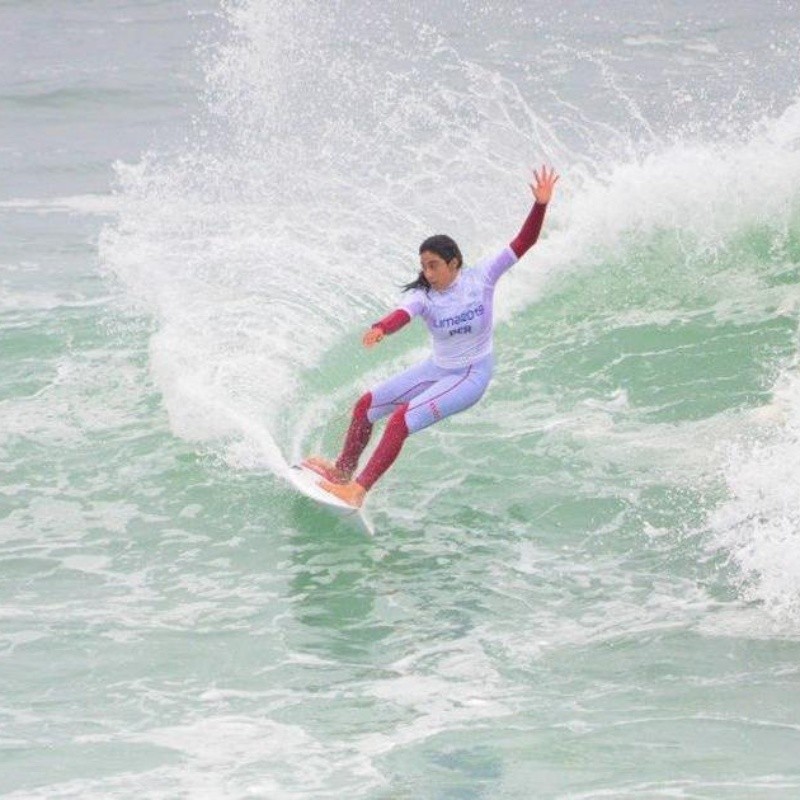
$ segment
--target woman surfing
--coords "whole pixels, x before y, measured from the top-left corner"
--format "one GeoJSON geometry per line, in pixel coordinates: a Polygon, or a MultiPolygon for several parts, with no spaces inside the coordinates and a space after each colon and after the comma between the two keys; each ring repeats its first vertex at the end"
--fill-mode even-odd
{"type": "Polygon", "coordinates": [[[535,202],[519,233],[506,247],[470,268],[463,268],[463,258],[457,244],[447,235],[434,235],[423,241],[419,248],[421,271],[416,279],[403,288],[409,294],[403,303],[364,333],[361,343],[370,348],[417,317],[424,319],[431,337],[432,353],[429,358],[375,386],[356,402],[341,452],[334,463],[314,455],[303,461],[303,466],[322,476],[321,487],[352,506],[361,507],[366,494],[395,461],[408,436],[474,405],[484,394],[493,374],[493,298],[497,281],[536,243],[558,176],[553,168],[544,167],[534,173],[534,183],[530,184],[535,202]],[[379,443],[363,470],[354,478],[360,458],[370,439],[374,423],[387,415],[389,420],[379,443]]]}

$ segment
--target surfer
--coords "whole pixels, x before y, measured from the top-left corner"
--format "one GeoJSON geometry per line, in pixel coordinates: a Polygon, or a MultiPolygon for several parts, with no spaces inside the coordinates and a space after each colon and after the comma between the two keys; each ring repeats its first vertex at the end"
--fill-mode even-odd
{"type": "Polygon", "coordinates": [[[361,506],[368,491],[395,461],[408,436],[474,405],[485,392],[492,375],[493,296],[497,280],[536,243],[558,176],[554,169],[544,166],[534,172],[534,183],[530,184],[535,202],[519,233],[505,248],[467,269],[462,269],[463,258],[456,242],[447,235],[434,235],[423,241],[419,248],[421,271],[416,279],[403,288],[409,294],[400,307],[372,325],[362,338],[363,345],[370,348],[418,316],[424,320],[430,332],[433,352],[431,357],[374,387],[356,402],[342,450],[335,463],[317,456],[307,458],[302,464],[323,476],[322,488],[355,507],[361,506]],[[389,419],[379,444],[362,471],[353,479],[360,457],[369,441],[374,423],[387,415],[389,419]]]}

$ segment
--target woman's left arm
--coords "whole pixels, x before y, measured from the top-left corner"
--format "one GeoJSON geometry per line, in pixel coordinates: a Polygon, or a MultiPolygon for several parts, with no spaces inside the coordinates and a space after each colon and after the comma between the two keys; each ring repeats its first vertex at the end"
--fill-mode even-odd
{"type": "Polygon", "coordinates": [[[362,342],[365,347],[371,347],[383,340],[385,335],[394,333],[411,321],[411,316],[407,310],[401,308],[395,310],[387,315],[382,319],[371,326],[369,330],[365,332],[362,338],[362,342]]]}
{"type": "Polygon", "coordinates": [[[543,164],[541,172],[534,170],[534,183],[530,184],[535,203],[517,236],[509,245],[519,260],[537,241],[541,230],[547,205],[552,197],[555,185],[559,178],[553,167],[549,169],[543,164]]]}

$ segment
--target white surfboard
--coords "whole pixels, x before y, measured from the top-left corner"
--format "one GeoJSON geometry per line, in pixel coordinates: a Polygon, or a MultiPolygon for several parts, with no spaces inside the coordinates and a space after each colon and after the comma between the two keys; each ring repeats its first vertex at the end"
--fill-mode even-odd
{"type": "Polygon", "coordinates": [[[343,521],[371,536],[375,533],[374,526],[362,508],[356,508],[352,506],[321,488],[319,484],[321,478],[319,474],[300,465],[292,465],[288,471],[287,477],[292,485],[301,493],[343,521]]]}

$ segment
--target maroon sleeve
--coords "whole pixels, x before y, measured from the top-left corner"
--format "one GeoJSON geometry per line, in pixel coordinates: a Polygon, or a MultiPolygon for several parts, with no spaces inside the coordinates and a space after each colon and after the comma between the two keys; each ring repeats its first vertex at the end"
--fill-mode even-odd
{"type": "Polygon", "coordinates": [[[536,202],[530,212],[516,238],[509,245],[519,259],[535,244],[539,236],[543,222],[547,205],[542,203],[536,202]]]}
{"type": "Polygon", "coordinates": [[[396,332],[410,321],[411,317],[408,312],[402,309],[396,309],[382,319],[372,325],[372,327],[376,327],[382,330],[384,334],[391,334],[396,332]]]}

